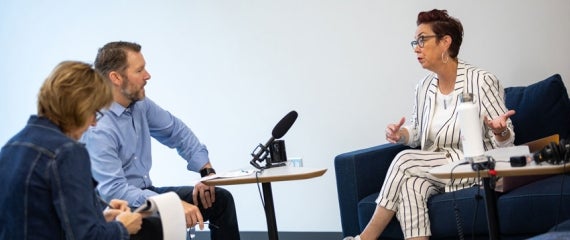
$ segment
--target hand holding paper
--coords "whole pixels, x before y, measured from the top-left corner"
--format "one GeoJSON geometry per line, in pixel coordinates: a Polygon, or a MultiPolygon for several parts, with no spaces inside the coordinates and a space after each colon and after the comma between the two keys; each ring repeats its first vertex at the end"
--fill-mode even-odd
{"type": "Polygon", "coordinates": [[[143,212],[158,212],[162,223],[164,240],[176,240],[185,239],[186,235],[186,229],[187,225],[186,222],[185,211],[183,207],[183,203],[176,193],[172,192],[168,192],[166,193],[154,196],[148,198],[145,204],[136,209],[134,213],[143,212]]]}

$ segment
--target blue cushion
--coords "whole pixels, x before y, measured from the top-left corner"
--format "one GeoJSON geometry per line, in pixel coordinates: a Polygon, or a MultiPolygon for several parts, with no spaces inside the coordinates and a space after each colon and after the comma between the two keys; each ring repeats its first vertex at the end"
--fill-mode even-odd
{"type": "Polygon", "coordinates": [[[570,218],[570,188],[566,187],[570,184],[570,175],[557,175],[541,180],[537,181],[511,191],[500,196],[498,201],[499,219],[499,224],[502,234],[528,234],[546,232],[558,223],[570,218]],[[527,219],[524,221],[519,221],[523,219],[527,219]]]}
{"type": "Polygon", "coordinates": [[[515,129],[515,144],[518,145],[554,134],[559,134],[561,138],[566,138],[570,137],[570,102],[567,91],[559,74],[556,74],[544,80],[525,87],[513,87],[505,88],[505,100],[507,108],[516,110],[516,114],[511,117],[515,129]]]}
{"type": "Polygon", "coordinates": [[[566,232],[570,233],[570,219],[567,219],[562,222],[563,223],[558,224],[550,229],[549,232],[566,232]]]}
{"type": "Polygon", "coordinates": [[[550,232],[543,234],[530,238],[526,239],[529,240],[553,240],[570,239],[570,232],[550,232]]]}
{"type": "Polygon", "coordinates": [[[431,197],[428,202],[428,206],[430,218],[432,234],[440,238],[447,238],[451,239],[455,238],[459,235],[456,216],[454,209],[454,203],[457,207],[458,211],[457,215],[461,218],[460,226],[463,230],[466,239],[471,239],[472,234],[475,236],[488,236],[488,228],[484,195],[484,191],[478,187],[472,187],[460,190],[451,193],[438,194],[431,197]],[[480,199],[475,197],[480,195],[480,199]]]}

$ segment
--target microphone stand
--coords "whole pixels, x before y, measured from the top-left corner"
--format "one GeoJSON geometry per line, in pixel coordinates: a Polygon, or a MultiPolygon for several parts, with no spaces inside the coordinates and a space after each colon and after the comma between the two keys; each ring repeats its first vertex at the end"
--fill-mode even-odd
{"type": "Polygon", "coordinates": [[[269,147],[271,143],[275,140],[272,136],[265,145],[260,144],[255,148],[251,154],[254,158],[249,163],[258,169],[262,170],[266,168],[268,168],[267,160],[269,153],[269,147]],[[263,166],[261,166],[256,162],[262,162],[265,161],[267,165],[263,166]],[[256,149],[260,149],[259,152],[255,153],[256,149]]]}

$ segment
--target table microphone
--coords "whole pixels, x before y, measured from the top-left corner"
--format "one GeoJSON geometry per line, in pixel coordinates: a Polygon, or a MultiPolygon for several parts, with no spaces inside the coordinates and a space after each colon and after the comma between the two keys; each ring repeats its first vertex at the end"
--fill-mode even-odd
{"type": "Polygon", "coordinates": [[[253,166],[259,169],[263,169],[257,162],[257,161],[261,162],[264,161],[269,153],[269,147],[272,142],[276,139],[283,137],[291,127],[298,117],[298,113],[295,111],[291,111],[280,120],[272,130],[272,137],[268,140],[266,144],[264,145],[259,144],[254,150],[252,154],[253,158],[250,162],[253,166]],[[256,154],[255,151],[259,148],[260,149],[256,154]]]}

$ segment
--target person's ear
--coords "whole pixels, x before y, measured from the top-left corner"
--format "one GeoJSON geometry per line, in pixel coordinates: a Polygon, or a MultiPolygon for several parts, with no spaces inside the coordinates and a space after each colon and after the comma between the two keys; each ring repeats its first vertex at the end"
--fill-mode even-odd
{"type": "Polygon", "coordinates": [[[449,48],[453,40],[451,37],[452,36],[446,35],[444,36],[443,36],[441,40],[444,44],[446,48],[449,48]]]}
{"type": "Polygon", "coordinates": [[[109,74],[109,78],[113,84],[113,85],[117,85],[117,86],[121,85],[122,79],[122,75],[115,71],[111,71],[109,74]]]}

